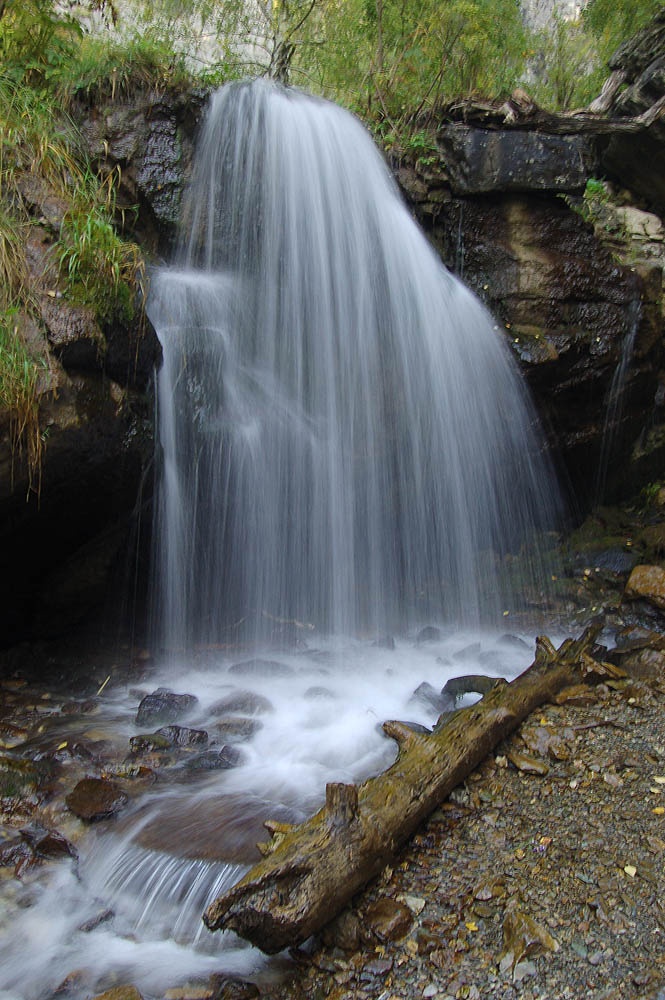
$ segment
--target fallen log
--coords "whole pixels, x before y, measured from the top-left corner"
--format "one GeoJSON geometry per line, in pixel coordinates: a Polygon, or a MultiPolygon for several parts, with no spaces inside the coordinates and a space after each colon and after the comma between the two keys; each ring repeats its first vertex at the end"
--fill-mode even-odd
{"type": "MultiPolygon", "coordinates": [[[[479,102],[472,99],[461,101],[446,107],[439,115],[443,121],[460,122],[489,129],[509,129],[536,131],[554,135],[588,135],[592,136],[626,134],[638,134],[647,130],[665,116],[665,96],[662,96],[640,114],[633,116],[615,115],[606,118],[592,110],[568,112],[550,112],[532,103],[525,106],[512,97],[501,105],[479,102]]],[[[598,99],[601,107],[607,98],[607,93],[598,99]]]]}
{"type": "Polygon", "coordinates": [[[511,683],[499,679],[477,704],[456,711],[431,733],[419,733],[400,722],[385,722],[382,729],[399,744],[399,757],[388,770],[358,786],[334,783],[327,786],[325,807],[298,826],[265,822],[273,841],[260,847],[265,855],[232,889],[212,902],[202,918],[210,930],[231,929],[269,954],[301,943],[328,923],[371,878],[376,877],[423,821],[490,752],[533,711],[567,685],[615,671],[614,676],[623,674],[616,668],[599,664],[588,655],[601,627],[593,625],[577,640],[567,639],[557,651],[546,637],[537,638],[535,662],[511,683]]]}

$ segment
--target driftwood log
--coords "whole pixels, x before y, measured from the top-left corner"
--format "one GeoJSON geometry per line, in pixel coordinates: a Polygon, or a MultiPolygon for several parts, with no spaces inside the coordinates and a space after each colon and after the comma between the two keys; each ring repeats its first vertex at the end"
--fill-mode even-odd
{"type": "Polygon", "coordinates": [[[622,674],[615,668],[595,662],[589,653],[601,626],[591,626],[579,640],[567,639],[557,651],[546,637],[537,639],[534,663],[511,683],[499,679],[478,703],[455,712],[431,733],[420,733],[399,722],[384,722],[383,731],[399,745],[398,759],[388,770],[360,785],[328,784],[325,807],[302,824],[291,827],[271,821],[264,824],[274,837],[268,845],[259,845],[265,856],[232,889],[212,902],[202,918],[210,930],[231,929],[269,954],[300,943],[327,924],[369,880],[377,876],[421,823],[500,742],[540,705],[551,699],[563,687],[593,677],[622,674]]]}
{"type": "Polygon", "coordinates": [[[538,106],[519,89],[503,104],[481,102],[471,99],[448,105],[440,114],[441,119],[489,128],[530,130],[559,135],[602,135],[637,134],[645,131],[665,116],[665,95],[659,98],[639,115],[604,117],[597,112],[609,103],[621,84],[620,73],[608,80],[604,91],[590,109],[571,112],[550,112],[538,106]]]}

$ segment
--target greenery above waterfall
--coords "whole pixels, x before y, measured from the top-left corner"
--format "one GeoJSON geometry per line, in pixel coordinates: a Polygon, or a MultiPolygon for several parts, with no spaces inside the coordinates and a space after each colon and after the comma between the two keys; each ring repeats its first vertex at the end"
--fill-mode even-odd
{"type": "Polygon", "coordinates": [[[2,237],[0,315],[4,336],[0,377],[3,406],[12,398],[11,380],[2,373],[14,356],[29,364],[31,350],[21,332],[25,315],[40,322],[25,270],[25,247],[30,231],[30,215],[43,215],[51,232],[57,294],[93,309],[102,323],[130,315],[144,274],[139,248],[122,234],[126,216],[116,210],[117,174],[97,174],[88,161],[70,113],[76,101],[109,101],[147,87],[157,91],[197,83],[210,87],[237,77],[273,75],[331,98],[357,112],[387,145],[428,152],[422,121],[429,111],[458,97],[503,95],[520,83],[541,103],[564,108],[586,103],[598,92],[609,54],[620,40],[640,27],[661,5],[660,0],[590,0],[578,21],[554,17],[552,31],[540,36],[526,29],[517,0],[358,0],[228,0],[223,5],[209,0],[83,0],[64,5],[51,0],[0,1],[0,233],[2,237]],[[39,204],[47,191],[51,212],[39,204]]]}

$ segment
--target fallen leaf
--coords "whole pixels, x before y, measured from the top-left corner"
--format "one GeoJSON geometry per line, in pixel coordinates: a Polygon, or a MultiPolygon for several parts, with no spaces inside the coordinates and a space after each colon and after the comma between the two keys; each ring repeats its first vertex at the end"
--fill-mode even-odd
{"type": "Polygon", "coordinates": [[[661,815],[665,814],[665,807],[656,807],[651,811],[656,815],[661,815]]]}
{"type": "Polygon", "coordinates": [[[629,877],[633,878],[637,872],[637,868],[633,865],[627,864],[629,865],[624,866],[623,870],[629,877]]]}
{"type": "Polygon", "coordinates": [[[464,923],[466,927],[470,932],[475,932],[479,929],[477,924],[473,921],[468,921],[464,923]]]}
{"type": "Polygon", "coordinates": [[[665,776],[658,775],[653,777],[653,781],[657,784],[661,785],[665,785],[665,776]]]}

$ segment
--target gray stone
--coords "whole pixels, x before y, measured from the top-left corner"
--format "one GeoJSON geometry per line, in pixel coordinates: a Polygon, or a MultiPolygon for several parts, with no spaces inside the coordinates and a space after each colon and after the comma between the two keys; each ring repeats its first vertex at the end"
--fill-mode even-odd
{"type": "Polygon", "coordinates": [[[544,191],[559,193],[582,191],[595,165],[595,153],[589,140],[574,136],[554,136],[536,132],[481,129],[459,124],[450,124],[443,127],[438,134],[438,145],[446,166],[453,193],[464,195],[501,191],[527,192],[544,191]]]}
{"type": "Polygon", "coordinates": [[[188,694],[177,694],[166,688],[160,688],[141,699],[137,713],[136,720],[138,725],[166,723],[171,723],[181,718],[194,708],[198,704],[198,700],[195,696],[188,694]]]}

